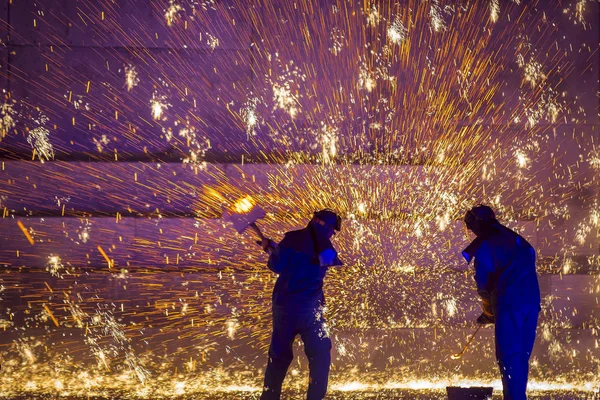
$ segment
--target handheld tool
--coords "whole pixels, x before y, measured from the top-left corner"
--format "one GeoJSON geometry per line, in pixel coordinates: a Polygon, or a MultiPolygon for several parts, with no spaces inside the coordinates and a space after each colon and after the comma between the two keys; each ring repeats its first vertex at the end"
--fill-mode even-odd
{"type": "Polygon", "coordinates": [[[264,210],[257,206],[253,206],[248,212],[244,213],[232,212],[228,210],[224,211],[223,216],[224,220],[231,223],[236,231],[241,234],[247,229],[250,228],[256,233],[261,240],[265,237],[264,236],[259,228],[256,224],[256,220],[263,218],[266,214],[264,210]]]}
{"type": "Polygon", "coordinates": [[[270,243],[265,250],[268,254],[271,252],[274,246],[274,242],[264,236],[262,232],[256,223],[257,220],[263,218],[266,214],[264,210],[258,206],[254,206],[249,202],[247,198],[243,198],[234,204],[235,211],[229,210],[224,210],[223,215],[224,220],[231,223],[236,231],[240,234],[244,233],[249,228],[255,232],[260,240],[256,243],[262,246],[264,239],[269,240],[270,243]]]}
{"type": "Polygon", "coordinates": [[[464,347],[460,353],[455,354],[451,355],[451,359],[460,359],[468,348],[474,339],[479,330],[483,325],[478,325],[476,329],[469,339],[464,347]]]}

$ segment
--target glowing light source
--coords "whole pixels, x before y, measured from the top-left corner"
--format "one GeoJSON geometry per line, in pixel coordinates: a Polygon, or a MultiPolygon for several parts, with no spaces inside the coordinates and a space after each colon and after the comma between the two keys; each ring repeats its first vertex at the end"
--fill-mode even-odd
{"type": "Polygon", "coordinates": [[[251,196],[248,195],[236,201],[233,206],[234,210],[238,213],[246,213],[250,211],[254,206],[254,204],[253,200],[251,196]]]}
{"type": "Polygon", "coordinates": [[[399,16],[396,16],[393,23],[388,27],[387,34],[388,39],[395,44],[400,44],[406,39],[408,35],[408,31],[399,16]]]}

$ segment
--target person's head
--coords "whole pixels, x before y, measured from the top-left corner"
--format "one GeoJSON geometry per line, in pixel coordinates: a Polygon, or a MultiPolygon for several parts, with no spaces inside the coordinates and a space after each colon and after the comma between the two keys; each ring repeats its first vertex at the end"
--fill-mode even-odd
{"type": "Polygon", "coordinates": [[[329,209],[324,209],[320,211],[314,212],[312,220],[310,221],[310,225],[314,228],[317,233],[324,236],[328,239],[332,237],[335,233],[341,229],[341,217],[339,216],[333,211],[329,209]]]}
{"type": "Polygon", "coordinates": [[[479,204],[467,211],[467,212],[464,218],[465,226],[477,236],[483,236],[490,232],[498,223],[493,210],[488,206],[479,204]]]}

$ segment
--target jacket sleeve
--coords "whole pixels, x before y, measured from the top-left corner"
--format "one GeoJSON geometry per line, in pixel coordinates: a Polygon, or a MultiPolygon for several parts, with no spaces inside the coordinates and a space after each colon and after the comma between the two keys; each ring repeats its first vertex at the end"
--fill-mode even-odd
{"type": "Polygon", "coordinates": [[[493,276],[494,268],[491,250],[487,244],[483,243],[476,253],[475,256],[474,266],[475,270],[475,277],[478,293],[484,302],[484,309],[486,308],[485,304],[490,302],[493,286],[493,276]]]}
{"type": "Polygon", "coordinates": [[[269,257],[268,262],[268,268],[275,273],[280,274],[286,267],[289,261],[291,249],[286,246],[283,239],[275,248],[269,257]]]}

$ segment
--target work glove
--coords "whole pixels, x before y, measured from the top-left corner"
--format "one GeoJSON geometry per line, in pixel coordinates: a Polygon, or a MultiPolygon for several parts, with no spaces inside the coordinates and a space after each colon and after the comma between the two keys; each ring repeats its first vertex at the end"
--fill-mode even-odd
{"type": "Polygon", "coordinates": [[[337,252],[331,247],[322,251],[318,256],[319,263],[321,267],[328,266],[333,266],[335,261],[337,257],[337,252]]]}
{"type": "Polygon", "coordinates": [[[477,318],[477,323],[482,325],[493,324],[495,323],[495,319],[493,315],[488,314],[484,312],[477,318]]]}

